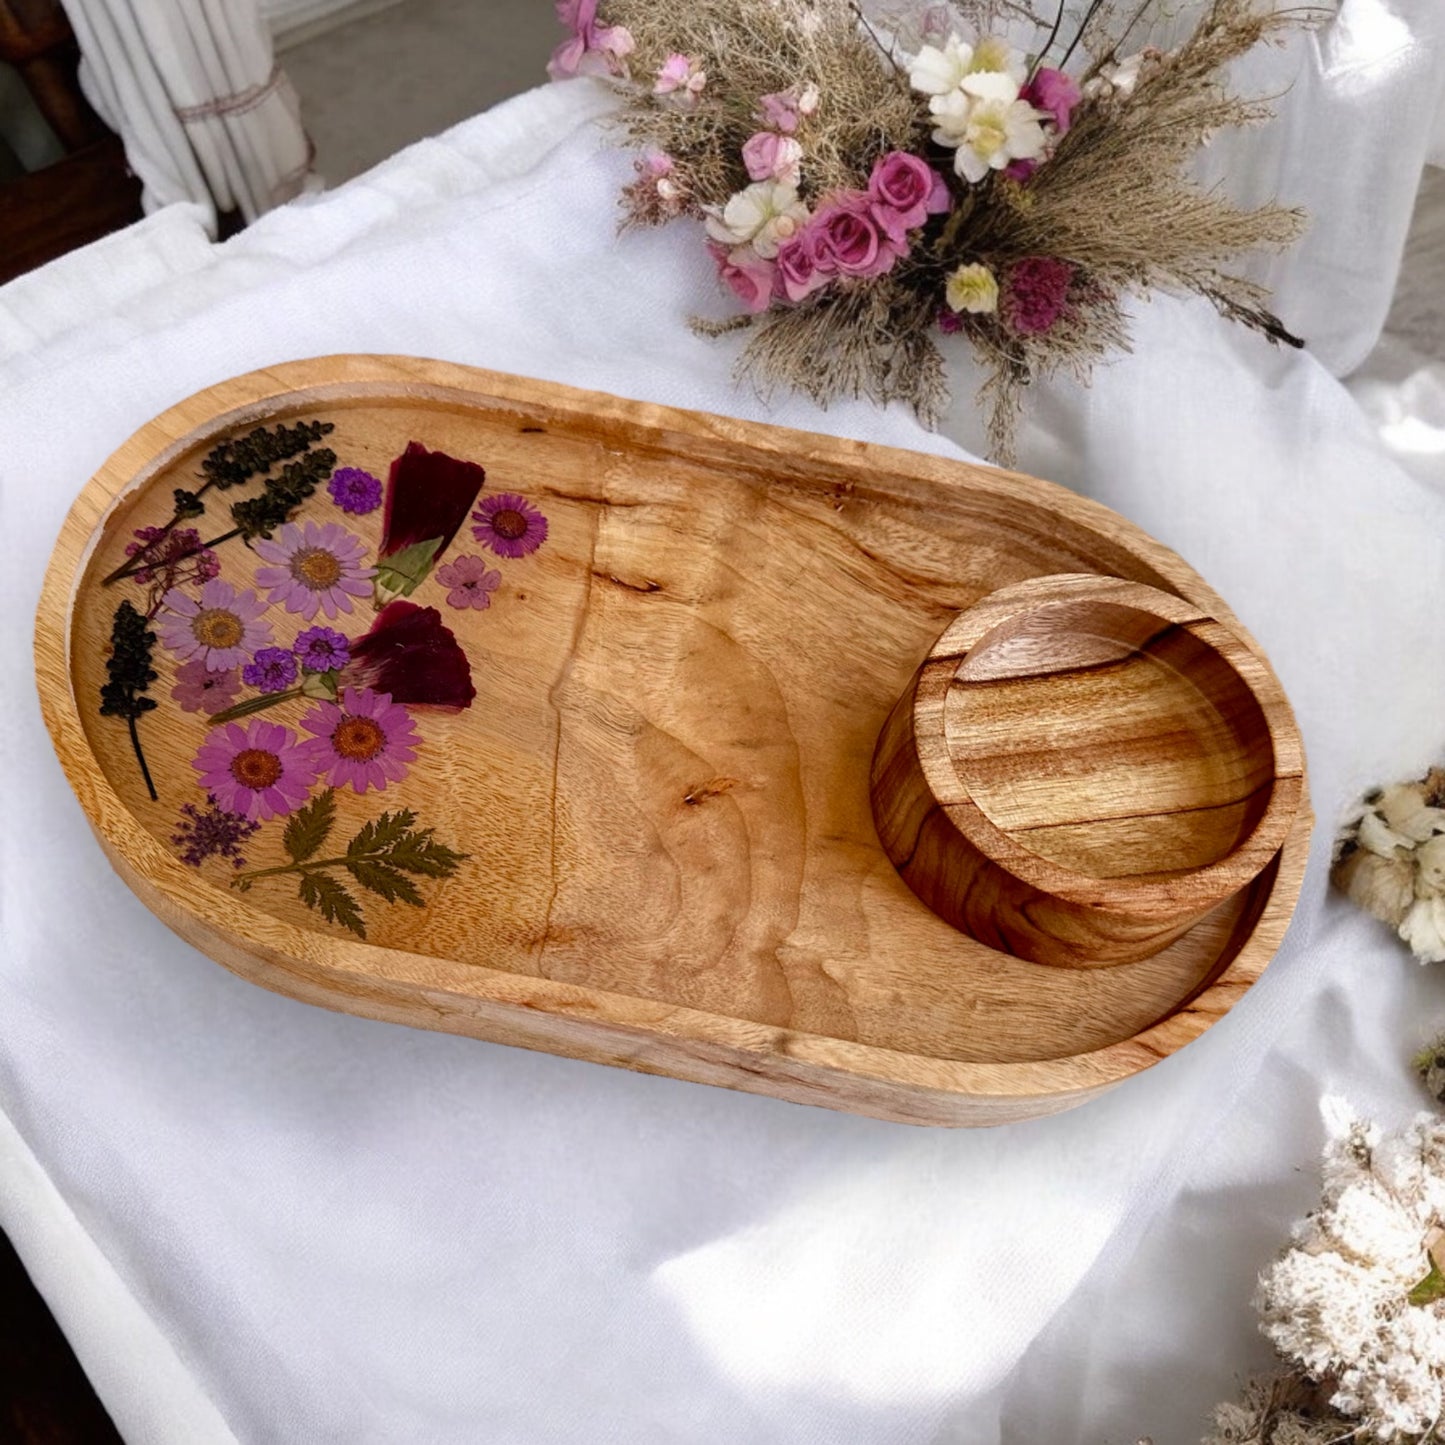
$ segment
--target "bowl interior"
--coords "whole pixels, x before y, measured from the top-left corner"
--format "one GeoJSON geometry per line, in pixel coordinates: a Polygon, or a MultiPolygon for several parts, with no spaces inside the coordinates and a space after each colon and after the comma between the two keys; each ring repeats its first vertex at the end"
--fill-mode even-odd
{"type": "Polygon", "coordinates": [[[978,641],[960,665],[945,705],[944,724],[951,759],[964,786],[990,821],[1025,849],[1078,875],[1111,880],[1195,870],[1223,861],[1249,836],[1266,810],[1276,766],[1270,732],[1258,700],[1227,659],[1195,631],[1137,607],[1088,598],[1041,605],[1004,621],[978,641]]]}

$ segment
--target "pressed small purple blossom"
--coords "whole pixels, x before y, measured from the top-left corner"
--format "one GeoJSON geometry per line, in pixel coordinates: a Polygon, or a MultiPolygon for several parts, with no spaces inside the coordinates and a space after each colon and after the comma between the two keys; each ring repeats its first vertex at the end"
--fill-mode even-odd
{"type": "Polygon", "coordinates": [[[963,319],[949,307],[945,306],[940,308],[937,314],[937,324],[940,331],[946,334],[955,334],[963,330],[964,324],[963,319]]]}
{"type": "Polygon", "coordinates": [[[181,852],[181,860],[191,867],[199,867],[209,857],[216,856],[229,860],[236,869],[244,867],[246,860],[240,851],[240,845],[260,828],[259,822],[247,818],[244,814],[220,809],[215,794],[207,794],[207,810],[203,812],[194,804],[188,803],[180,808],[181,819],[171,841],[181,852]]]}
{"type": "Polygon", "coordinates": [[[512,558],[522,557],[536,551],[548,537],[548,524],[544,514],[518,494],[503,493],[485,499],[472,515],[473,533],[476,539],[497,555],[512,558]]]}
{"type": "Polygon", "coordinates": [[[168,534],[162,526],[148,526],[134,530],[135,540],[125,546],[126,557],[133,558],[146,551],[148,563],[134,574],[135,580],[144,586],[156,582],[166,588],[203,583],[219,575],[220,563],[213,550],[202,548],[200,533],[192,528],[174,528],[168,534]]]}
{"type": "Polygon", "coordinates": [[[501,572],[488,568],[482,557],[463,556],[437,569],[436,579],[448,589],[447,602],[452,608],[484,610],[490,605],[491,595],[502,582],[501,572]]]}
{"type": "Polygon", "coordinates": [[[334,472],[328,485],[328,491],[333,500],[343,512],[354,515],[365,515],[375,510],[381,503],[383,488],[381,480],[360,467],[342,467],[334,472]]]}
{"type": "Polygon", "coordinates": [[[170,694],[184,712],[202,712],[209,716],[223,711],[235,702],[240,686],[239,674],[235,668],[213,671],[209,670],[203,658],[193,658],[180,664],[176,670],[176,682],[170,694]]]}
{"type": "Polygon", "coordinates": [[[255,655],[254,660],[242,668],[242,680],[248,685],[256,688],[263,693],[271,693],[283,691],[295,683],[297,675],[297,659],[291,651],[277,647],[267,647],[259,650],[255,655]]]}
{"type": "Polygon", "coordinates": [[[300,632],[295,640],[294,651],[304,672],[317,674],[337,670],[345,666],[350,659],[349,641],[341,632],[322,626],[316,626],[300,632]]]}

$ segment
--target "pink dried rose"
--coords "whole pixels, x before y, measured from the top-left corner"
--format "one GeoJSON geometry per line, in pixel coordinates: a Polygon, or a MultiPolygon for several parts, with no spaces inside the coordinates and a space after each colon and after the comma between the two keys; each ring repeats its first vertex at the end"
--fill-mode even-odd
{"type": "Polygon", "coordinates": [[[748,312],[758,313],[768,309],[773,294],[775,275],[774,263],[761,257],[749,246],[737,246],[730,248],[715,241],[708,241],[708,249],[718,266],[719,277],[731,288],[748,312]]]}
{"type": "Polygon", "coordinates": [[[696,59],[683,54],[673,53],[668,56],[658,71],[653,89],[655,95],[671,98],[675,104],[689,107],[695,104],[706,84],[707,77],[696,59]]]}
{"type": "Polygon", "coordinates": [[[799,142],[791,137],[769,131],[760,131],[752,136],[742,147],[742,157],[749,176],[754,181],[775,180],[796,187],[800,178],[803,149],[799,142]]]}
{"type": "Polygon", "coordinates": [[[810,82],[800,90],[795,87],[785,91],[761,95],[756,115],[763,125],[790,135],[796,131],[801,119],[816,113],[820,99],[818,87],[810,82]]]}
{"type": "Polygon", "coordinates": [[[876,160],[869,178],[868,191],[878,223],[895,243],[906,245],[906,233],[924,223],[928,216],[946,213],[952,206],[951,196],[944,178],[920,158],[902,151],[893,151],[876,160]]]}
{"type": "Polygon", "coordinates": [[[862,278],[873,278],[885,274],[908,249],[905,242],[896,241],[878,222],[869,193],[862,191],[842,191],[835,193],[820,206],[808,225],[814,247],[816,268],[822,272],[862,278]]]}
{"type": "Polygon", "coordinates": [[[776,262],[775,285],[787,300],[796,303],[830,283],[834,273],[819,269],[815,246],[815,234],[810,227],[779,246],[776,262]]]}
{"type": "Polygon", "coordinates": [[[1007,327],[1018,335],[1041,334],[1051,329],[1066,310],[1069,290],[1075,268],[1068,262],[1058,258],[1035,256],[1019,260],[1008,270],[999,311],[1007,327]]]}
{"type": "Polygon", "coordinates": [[[761,95],[759,102],[759,118],[767,125],[786,134],[792,134],[797,128],[799,118],[798,97],[791,91],[761,95]]]}
{"type": "Polygon", "coordinates": [[[644,224],[657,224],[680,215],[688,198],[687,188],[675,177],[675,162],[671,156],[654,148],[649,148],[633,162],[637,179],[622,189],[631,219],[644,224]]]}
{"type": "Polygon", "coordinates": [[[633,37],[625,27],[599,25],[596,18],[597,0],[556,0],[556,13],[560,23],[570,31],[569,38],[555,49],[547,67],[548,74],[553,80],[585,75],[626,75],[625,57],[634,49],[633,37]]]}
{"type": "MultiPolygon", "coordinates": [[[[1081,99],[1080,89],[1072,77],[1059,70],[1044,67],[1039,69],[1022,91],[1020,98],[1052,121],[1050,142],[1070,130],[1073,111],[1081,99]]],[[[1041,163],[1036,159],[1019,159],[1011,162],[1005,170],[1005,175],[1016,181],[1026,181],[1041,163]]]]}
{"type": "Polygon", "coordinates": [[[1041,66],[1021,93],[1021,98],[1038,110],[1045,112],[1052,117],[1058,136],[1069,131],[1073,111],[1081,99],[1080,89],[1076,81],[1066,73],[1056,69],[1041,66]]]}

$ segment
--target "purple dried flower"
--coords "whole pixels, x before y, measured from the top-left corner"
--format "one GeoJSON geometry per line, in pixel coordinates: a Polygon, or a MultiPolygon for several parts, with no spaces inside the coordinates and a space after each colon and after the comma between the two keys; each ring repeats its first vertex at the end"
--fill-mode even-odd
{"type": "Polygon", "coordinates": [[[273,693],[285,690],[295,683],[297,675],[297,660],[291,651],[277,647],[268,647],[258,650],[252,662],[242,668],[242,680],[249,686],[255,687],[264,693],[273,693]]]}
{"type": "Polygon", "coordinates": [[[1070,285],[1074,276],[1074,266],[1065,260],[1044,256],[1030,256],[1018,260],[1009,270],[1000,305],[1000,310],[1007,327],[1017,335],[1034,335],[1047,332],[1066,311],[1070,285]]]}
{"type": "Polygon", "coordinates": [[[136,540],[126,545],[126,556],[134,558],[160,540],[160,545],[147,553],[149,561],[134,574],[136,581],[144,585],[154,582],[164,590],[179,586],[204,583],[219,574],[220,563],[213,551],[201,548],[200,532],[192,528],[177,528],[167,533],[163,527],[148,526],[137,529],[134,533],[136,540]]]}
{"type": "Polygon", "coordinates": [[[317,674],[337,670],[345,666],[350,659],[348,639],[341,633],[323,626],[316,626],[300,632],[295,640],[294,651],[303,671],[317,674]]]}
{"type": "Polygon", "coordinates": [[[216,856],[230,860],[236,869],[244,867],[246,860],[239,850],[242,843],[260,828],[259,822],[247,819],[245,815],[220,809],[215,794],[207,794],[207,811],[201,812],[194,804],[186,803],[180,810],[182,819],[172,837],[172,843],[181,850],[182,861],[192,867],[199,867],[207,857],[216,856]]]}
{"type": "Polygon", "coordinates": [[[328,493],[345,514],[364,515],[374,511],[381,501],[383,488],[381,480],[363,469],[352,467],[342,467],[334,472],[328,485],[328,493]]]}
{"type": "Polygon", "coordinates": [[[231,706],[236,700],[240,684],[238,672],[234,667],[213,672],[208,669],[204,659],[197,657],[182,663],[176,669],[176,682],[171,695],[183,711],[214,715],[231,706]]]}

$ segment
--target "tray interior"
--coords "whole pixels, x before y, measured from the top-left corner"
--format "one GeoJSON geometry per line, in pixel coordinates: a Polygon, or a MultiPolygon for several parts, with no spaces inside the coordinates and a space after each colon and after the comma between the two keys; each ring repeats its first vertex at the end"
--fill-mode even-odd
{"type": "MultiPolygon", "coordinates": [[[[525,558],[490,557],[464,527],[442,561],[480,554],[503,578],[485,610],[452,608],[435,573],[409,600],[438,609],[469,657],[477,698],[461,713],[414,712],[420,743],[407,777],[379,794],[338,790],[336,837],[346,838],[385,809],[411,808],[440,840],[468,855],[453,878],[424,882],[422,908],[366,898],[368,942],[485,968],[558,980],[748,1021],[943,1059],[1004,1062],[1068,1057],[1129,1038],[1178,1009],[1229,964],[1269,897],[1274,869],[1164,952],[1141,963],[1079,972],[1027,964],[978,945],[931,914],[900,880],[876,839],[868,799],[869,763],[880,725],[950,616],[999,586],[1046,572],[1098,572],[1171,587],[1121,540],[1006,489],[928,483],[801,456],[786,459],[656,429],[443,393],[377,387],[295,394],[241,421],[330,420],[339,463],[381,476],[411,440],[486,466],[485,496],[518,492],[547,517],[547,541],[525,558]]],[[[228,420],[186,441],[109,512],[72,602],[70,669],[75,696],[93,754],[124,805],[170,853],[182,805],[204,802],[191,762],[208,731],[206,719],[171,703],[175,658],[156,646],[158,708],[139,723],[160,801],[149,801],[122,722],[97,712],[113,610],[138,584],[99,585],[137,528],[167,520],[174,486],[193,486],[200,457],[239,424],[228,420]]],[[[243,896],[251,907],[311,930],[345,936],[299,900],[294,875],[260,880],[243,896]]],[[[343,524],[375,550],[383,512],[348,518],[318,491],[300,517],[343,524]]],[[[268,821],[246,844],[248,869],[285,863],[282,820],[268,821]]],[[[237,540],[218,549],[222,578],[248,589],[260,561],[237,540]]],[[[375,617],[367,600],[329,625],[358,636],[375,617]]],[[[231,864],[211,857],[199,874],[234,899],[231,864]]],[[[309,623],[274,606],[267,615],[281,643],[309,623]]],[[[261,715],[294,728],[312,704],[298,698],[261,715]]]]}

